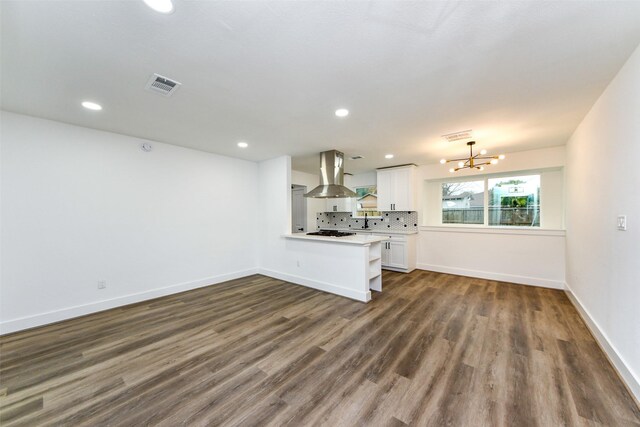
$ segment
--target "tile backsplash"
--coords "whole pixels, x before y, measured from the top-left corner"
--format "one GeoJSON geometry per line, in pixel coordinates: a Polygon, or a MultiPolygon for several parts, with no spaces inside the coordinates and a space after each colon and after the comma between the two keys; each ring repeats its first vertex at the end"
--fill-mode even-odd
{"type": "MultiPolygon", "coordinates": [[[[368,228],[372,230],[391,230],[418,231],[418,215],[416,211],[394,211],[390,212],[382,212],[382,217],[368,218],[368,228]]],[[[316,214],[317,229],[361,229],[364,225],[364,218],[360,217],[354,219],[353,214],[346,212],[325,212],[316,214]]]]}

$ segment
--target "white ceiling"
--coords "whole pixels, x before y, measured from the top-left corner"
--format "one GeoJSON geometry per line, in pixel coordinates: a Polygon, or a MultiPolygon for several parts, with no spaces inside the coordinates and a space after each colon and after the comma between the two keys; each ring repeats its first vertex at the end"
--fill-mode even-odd
{"type": "Polygon", "coordinates": [[[457,2],[197,1],[175,0],[175,13],[165,16],[152,11],[140,0],[110,1],[2,1],[2,109],[257,161],[285,154],[293,155],[295,169],[316,172],[318,151],[336,148],[348,155],[362,154],[366,159],[346,162],[349,173],[400,163],[431,163],[444,156],[455,156],[466,153],[465,143],[445,143],[441,134],[473,128],[479,148],[508,152],[564,144],[588,110],[640,41],[640,1],[624,2],[457,2]],[[144,90],[145,83],[154,72],[176,79],[183,84],[170,99],[144,90]],[[103,104],[102,112],[86,111],[78,104],[87,98],[103,104]],[[338,120],[332,112],[340,106],[352,111],[348,118],[338,120]],[[251,147],[242,151],[235,144],[244,139],[251,147]],[[396,154],[393,160],[384,160],[385,153],[396,154]]]}

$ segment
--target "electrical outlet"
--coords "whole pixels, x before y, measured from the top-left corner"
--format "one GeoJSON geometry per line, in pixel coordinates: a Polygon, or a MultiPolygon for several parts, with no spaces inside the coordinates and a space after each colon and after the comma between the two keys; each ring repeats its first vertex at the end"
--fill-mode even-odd
{"type": "Polygon", "coordinates": [[[627,219],[626,215],[619,215],[617,218],[617,229],[621,231],[626,231],[627,227],[627,219]]]}
{"type": "Polygon", "coordinates": [[[104,280],[100,280],[99,282],[98,280],[97,288],[100,289],[105,289],[107,285],[107,282],[104,280]]]}

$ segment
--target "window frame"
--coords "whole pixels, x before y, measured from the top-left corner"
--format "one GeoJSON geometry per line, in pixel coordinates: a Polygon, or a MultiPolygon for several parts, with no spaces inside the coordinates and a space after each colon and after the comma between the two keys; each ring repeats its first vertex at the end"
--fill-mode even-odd
{"type": "MultiPolygon", "coordinates": [[[[438,221],[435,225],[422,225],[426,227],[453,228],[482,229],[493,230],[530,230],[534,231],[541,230],[545,230],[542,226],[542,219],[538,226],[489,225],[489,202],[488,198],[489,192],[489,179],[512,178],[516,178],[524,176],[538,176],[540,192],[542,195],[543,178],[544,170],[523,170],[491,174],[473,175],[468,175],[461,177],[444,178],[430,181],[438,184],[438,200],[440,201],[438,221]],[[483,181],[484,194],[483,213],[483,224],[455,223],[444,223],[442,220],[442,184],[446,183],[465,182],[478,182],[483,181]]],[[[541,197],[539,207],[540,217],[542,217],[543,203],[541,197]]]]}
{"type": "MultiPolygon", "coordinates": [[[[354,196],[352,206],[352,218],[364,219],[366,217],[363,215],[358,215],[359,212],[368,212],[366,211],[359,211],[358,206],[357,197],[354,196]]],[[[358,188],[363,188],[376,187],[376,198],[377,196],[377,183],[375,184],[355,186],[351,188],[356,193],[358,188]]],[[[375,216],[367,215],[367,219],[380,219],[384,217],[380,215],[375,216]]],[[[381,211],[377,210],[378,207],[376,202],[376,211],[371,211],[380,213],[381,211]]]]}

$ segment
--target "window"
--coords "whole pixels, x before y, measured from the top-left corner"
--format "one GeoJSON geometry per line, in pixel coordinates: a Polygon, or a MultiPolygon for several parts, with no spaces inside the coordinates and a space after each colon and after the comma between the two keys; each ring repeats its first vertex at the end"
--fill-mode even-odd
{"type": "Polygon", "coordinates": [[[356,199],[355,216],[358,217],[364,217],[365,213],[369,217],[378,217],[382,215],[377,209],[377,186],[373,185],[372,186],[356,187],[355,191],[357,195],[356,199]]]}
{"type": "Polygon", "coordinates": [[[467,181],[465,182],[448,182],[442,183],[442,224],[484,224],[484,181],[467,181]]]}
{"type": "Polygon", "coordinates": [[[540,227],[540,175],[511,177],[488,179],[488,221],[490,226],[521,226],[540,227]]]}
{"type": "Polygon", "coordinates": [[[442,224],[461,224],[499,226],[540,227],[541,219],[540,197],[541,175],[523,175],[493,178],[485,178],[480,180],[441,182],[441,218],[442,224]]]}

